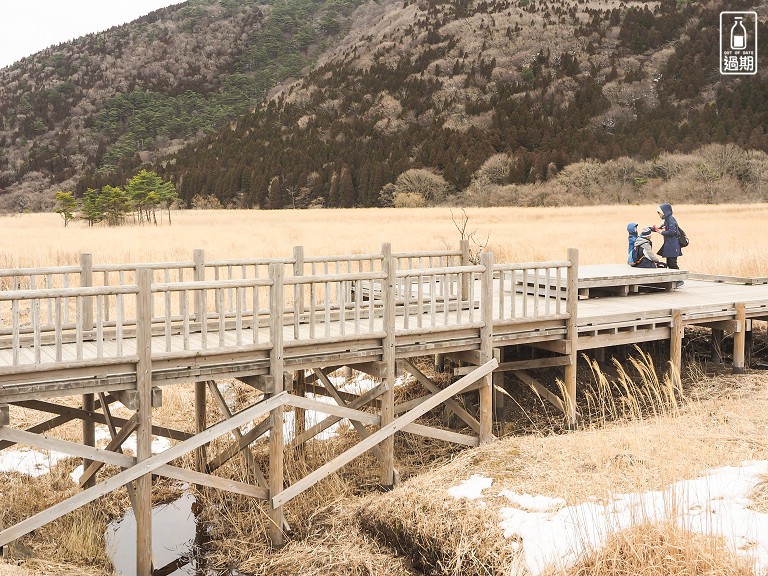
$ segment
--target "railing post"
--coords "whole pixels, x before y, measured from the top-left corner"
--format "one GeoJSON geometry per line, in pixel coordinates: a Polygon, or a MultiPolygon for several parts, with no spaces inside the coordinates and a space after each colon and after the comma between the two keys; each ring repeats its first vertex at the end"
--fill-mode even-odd
{"type": "MultiPolygon", "coordinates": [[[[137,269],[138,289],[136,314],[137,354],[138,359],[136,371],[138,407],[137,412],[137,467],[142,461],[151,457],[152,431],[152,411],[151,332],[152,310],[151,290],[152,270],[145,268],[137,269]]],[[[141,576],[151,576],[153,571],[152,550],[151,491],[151,474],[145,474],[136,480],[136,496],[137,506],[135,511],[137,530],[137,552],[136,575],[141,576]]]]}
{"type": "Polygon", "coordinates": [[[577,318],[579,293],[578,285],[579,250],[570,248],[567,253],[567,259],[571,262],[567,274],[567,293],[566,310],[568,317],[566,324],[566,340],[568,347],[569,364],[565,366],[565,393],[564,404],[566,411],[565,417],[567,426],[572,427],[576,422],[576,400],[577,376],[578,340],[577,318]]]}
{"type": "MultiPolygon", "coordinates": [[[[381,395],[380,427],[385,427],[394,420],[394,390],[396,366],[395,349],[395,289],[397,265],[395,259],[392,255],[391,244],[386,243],[382,245],[383,264],[383,270],[387,275],[382,284],[383,318],[383,329],[386,334],[382,342],[382,359],[385,371],[383,379],[387,390],[381,395]]],[[[380,480],[382,487],[390,487],[395,484],[394,451],[394,434],[384,440],[379,444],[382,454],[380,480]]],[[[373,299],[373,293],[369,296],[373,299]]]]}
{"type": "MultiPolygon", "coordinates": [[[[493,255],[490,251],[481,255],[481,265],[485,267],[481,277],[481,317],[483,325],[480,331],[480,363],[484,364],[493,358],[493,255]]],[[[493,439],[492,429],[493,419],[493,404],[492,383],[493,375],[490,373],[483,377],[480,389],[480,408],[479,412],[480,430],[480,444],[488,443],[493,439]]]]}
{"type": "Polygon", "coordinates": [[[677,309],[672,311],[670,334],[670,365],[673,378],[679,378],[682,366],[682,345],[684,333],[684,327],[681,310],[677,309]]]}
{"type": "MultiPolygon", "coordinates": [[[[282,529],[284,518],[282,506],[274,507],[271,498],[283,491],[284,487],[284,457],[283,406],[270,411],[269,460],[269,483],[270,505],[269,514],[270,518],[269,535],[273,547],[279,547],[283,545],[283,534],[282,529]]],[[[269,268],[269,275],[272,282],[269,301],[270,316],[269,325],[272,348],[270,354],[270,374],[273,380],[273,393],[277,394],[284,390],[283,324],[284,302],[284,265],[280,263],[270,263],[269,268]]]]}
{"type": "MultiPolygon", "coordinates": [[[[92,331],[94,327],[93,308],[93,297],[83,297],[82,316],[75,320],[80,323],[84,335],[92,331]]],[[[80,264],[81,268],[80,277],[80,287],[86,287],[93,286],[93,270],[92,255],[88,253],[80,253],[80,264]]],[[[87,446],[95,447],[95,421],[83,419],[82,424],[83,444],[87,446]]],[[[95,410],[95,399],[94,394],[84,394],[82,397],[82,409],[90,413],[95,410]]],[[[84,485],[85,489],[95,485],[95,477],[93,477],[84,485]]],[[[87,459],[83,459],[84,471],[91,465],[91,460],[87,459]]]]}
{"type": "MultiPolygon", "coordinates": [[[[80,276],[80,287],[89,287],[93,286],[93,265],[92,254],[86,253],[81,253],[80,258],[81,271],[80,276]]],[[[84,332],[93,330],[94,325],[93,310],[93,297],[83,297],[83,317],[78,319],[81,323],[84,332]]]]}
{"type": "Polygon", "coordinates": [[[736,318],[738,325],[738,331],[734,332],[733,357],[733,374],[741,374],[745,372],[746,325],[746,312],[745,303],[741,302],[736,304],[736,318]]]}
{"type": "MultiPolygon", "coordinates": [[[[470,257],[471,257],[469,241],[468,239],[463,239],[460,241],[461,259],[461,266],[465,267],[471,265],[470,257]]],[[[469,275],[465,273],[461,273],[461,279],[462,301],[469,301],[469,275]]]]}
{"type": "MultiPolygon", "coordinates": [[[[300,318],[304,310],[303,285],[296,284],[294,287],[294,338],[299,339],[299,330],[300,318]]],[[[294,264],[293,273],[294,276],[300,276],[304,275],[304,250],[303,246],[295,246],[293,249],[294,264]]]]}
{"type": "MultiPolygon", "coordinates": [[[[197,381],[195,384],[195,398],[194,402],[195,416],[195,426],[196,434],[204,431],[206,427],[207,387],[205,381],[197,381]]],[[[201,282],[205,280],[205,261],[204,250],[200,249],[195,249],[193,253],[194,271],[194,282],[201,282]]],[[[196,320],[200,325],[202,331],[202,324],[207,321],[207,311],[204,304],[203,294],[201,290],[195,290],[195,316],[196,320]]],[[[197,471],[201,472],[205,472],[205,465],[207,461],[207,452],[205,446],[201,446],[195,450],[195,466],[197,471]]]]}

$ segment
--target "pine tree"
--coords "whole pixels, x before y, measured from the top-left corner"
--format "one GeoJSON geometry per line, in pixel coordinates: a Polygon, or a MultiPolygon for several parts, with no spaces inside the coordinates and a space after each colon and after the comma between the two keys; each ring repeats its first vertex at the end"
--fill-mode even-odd
{"type": "Polygon", "coordinates": [[[345,208],[347,208],[355,206],[357,198],[351,172],[349,166],[345,165],[342,169],[339,181],[339,189],[340,205],[345,208]]]}
{"type": "Polygon", "coordinates": [[[77,208],[77,201],[75,200],[73,192],[66,192],[60,191],[55,193],[55,203],[54,211],[60,215],[64,221],[64,226],[67,227],[69,222],[75,219],[74,213],[77,208]]]}
{"type": "Polygon", "coordinates": [[[268,200],[270,209],[282,209],[284,206],[282,178],[281,176],[274,176],[271,180],[269,185],[268,200]]]}

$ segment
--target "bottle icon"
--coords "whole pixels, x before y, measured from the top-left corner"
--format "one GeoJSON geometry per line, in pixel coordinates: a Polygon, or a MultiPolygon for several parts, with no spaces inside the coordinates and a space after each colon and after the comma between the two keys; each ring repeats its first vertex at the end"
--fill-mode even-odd
{"type": "Polygon", "coordinates": [[[742,21],[742,17],[735,17],[735,23],[731,29],[730,38],[730,46],[732,50],[742,50],[746,48],[747,44],[747,33],[742,21]]]}

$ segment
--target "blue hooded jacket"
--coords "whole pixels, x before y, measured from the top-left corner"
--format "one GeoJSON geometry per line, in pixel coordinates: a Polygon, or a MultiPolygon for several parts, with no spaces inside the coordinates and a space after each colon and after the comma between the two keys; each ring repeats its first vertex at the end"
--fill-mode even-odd
{"type": "Polygon", "coordinates": [[[637,231],[638,223],[631,222],[627,225],[628,237],[628,258],[627,263],[631,265],[634,264],[634,244],[637,237],[637,231]]]}
{"type": "Polygon", "coordinates": [[[665,229],[660,231],[664,238],[664,243],[658,253],[661,256],[666,258],[682,256],[682,252],[678,237],[679,231],[678,223],[673,215],[672,207],[669,203],[665,203],[658,206],[661,211],[665,229]]]}

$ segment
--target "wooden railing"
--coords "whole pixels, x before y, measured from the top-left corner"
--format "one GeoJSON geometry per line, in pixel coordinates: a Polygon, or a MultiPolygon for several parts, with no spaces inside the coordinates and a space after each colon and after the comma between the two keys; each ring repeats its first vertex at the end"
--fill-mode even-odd
{"type": "Polygon", "coordinates": [[[289,346],[363,339],[382,339],[389,333],[400,336],[472,329],[530,319],[566,318],[568,261],[493,265],[492,255],[486,255],[481,265],[459,263],[467,257],[463,251],[392,254],[386,244],[380,254],[304,258],[302,248],[295,249],[293,258],[266,260],[207,261],[198,249],[192,262],[152,263],[131,268],[126,265],[92,265],[89,255],[81,257],[81,266],[0,271],[0,278],[11,278],[17,287],[28,277],[31,288],[0,291],[0,361],[10,368],[104,359],[132,358],[136,353],[135,335],[139,331],[138,300],[147,301],[152,352],[157,355],[211,353],[255,347],[266,349],[273,346],[276,327],[282,327],[280,341],[289,346]],[[151,279],[147,295],[140,294],[137,279],[140,273],[151,279]],[[50,287],[60,280],[62,284],[77,281],[81,286],[50,287]],[[453,265],[422,267],[436,263],[453,265]]]}

